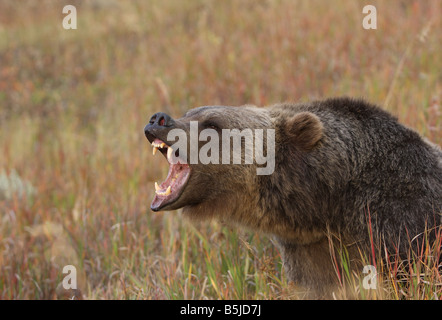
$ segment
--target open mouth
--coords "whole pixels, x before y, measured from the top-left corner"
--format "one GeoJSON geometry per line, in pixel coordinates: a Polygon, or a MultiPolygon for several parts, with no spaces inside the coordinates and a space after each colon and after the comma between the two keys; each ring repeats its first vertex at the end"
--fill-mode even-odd
{"type": "Polygon", "coordinates": [[[166,180],[159,184],[155,181],[155,196],[151,204],[151,209],[154,211],[158,211],[176,201],[181,195],[190,176],[190,166],[184,161],[180,162],[179,158],[174,157],[174,150],[164,142],[157,138],[151,143],[153,150],[153,154],[154,156],[158,150],[165,156],[169,163],[169,171],[166,180]]]}

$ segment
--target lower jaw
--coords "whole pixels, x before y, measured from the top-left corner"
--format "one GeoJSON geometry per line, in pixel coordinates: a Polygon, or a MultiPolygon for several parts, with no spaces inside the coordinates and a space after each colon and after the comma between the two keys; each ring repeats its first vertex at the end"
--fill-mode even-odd
{"type": "Polygon", "coordinates": [[[155,196],[151,204],[151,210],[156,211],[164,210],[165,208],[169,208],[169,210],[178,209],[176,208],[170,208],[180,197],[187,183],[190,176],[190,169],[187,164],[183,169],[183,165],[179,165],[181,169],[179,171],[175,170],[175,167],[171,167],[169,170],[168,176],[161,186],[166,185],[171,187],[171,193],[166,195],[164,191],[167,187],[161,187],[161,191],[157,190],[155,196]]]}
{"type": "MultiPolygon", "coordinates": [[[[169,207],[175,203],[178,199],[180,197],[178,197],[175,199],[165,199],[164,196],[160,196],[156,195],[155,196],[151,204],[151,210],[155,211],[155,212],[163,210],[168,207],[169,207]]],[[[169,209],[172,210],[174,209],[169,209]]]]}
{"type": "Polygon", "coordinates": [[[169,204],[162,204],[162,200],[157,196],[155,196],[151,204],[151,210],[155,212],[157,212],[161,210],[166,206],[169,204]]]}
{"type": "Polygon", "coordinates": [[[159,211],[163,210],[167,208],[171,208],[168,210],[172,210],[175,209],[170,207],[179,199],[180,195],[181,194],[175,194],[173,193],[168,196],[155,195],[154,199],[152,201],[151,205],[151,209],[154,211],[159,211]]]}

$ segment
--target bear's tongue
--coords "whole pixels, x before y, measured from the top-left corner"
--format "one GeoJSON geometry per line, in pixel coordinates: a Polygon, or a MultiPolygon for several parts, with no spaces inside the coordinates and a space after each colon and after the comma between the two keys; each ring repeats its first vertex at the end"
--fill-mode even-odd
{"type": "Polygon", "coordinates": [[[166,180],[159,185],[155,181],[155,196],[151,204],[151,210],[157,211],[178,199],[184,189],[186,183],[189,177],[190,169],[189,164],[183,164],[179,162],[175,164],[171,163],[169,155],[165,158],[169,161],[169,169],[168,174],[166,180]]]}

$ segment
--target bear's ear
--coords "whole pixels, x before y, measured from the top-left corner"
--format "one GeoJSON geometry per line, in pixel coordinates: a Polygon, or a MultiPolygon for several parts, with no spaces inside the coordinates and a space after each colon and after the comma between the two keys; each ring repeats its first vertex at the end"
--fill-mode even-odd
{"type": "Polygon", "coordinates": [[[286,122],[286,133],[289,141],[294,144],[298,148],[307,151],[311,150],[319,141],[323,135],[323,126],[319,118],[315,114],[308,112],[302,112],[295,115],[286,122]]]}

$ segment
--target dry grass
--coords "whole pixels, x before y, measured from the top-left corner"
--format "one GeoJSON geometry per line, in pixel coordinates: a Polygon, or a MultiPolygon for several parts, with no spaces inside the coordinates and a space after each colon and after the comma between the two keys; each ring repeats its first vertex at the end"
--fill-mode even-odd
{"type": "MultiPolygon", "coordinates": [[[[152,113],[163,109],[176,116],[192,106],[216,104],[235,105],[250,103],[260,105],[342,95],[365,97],[394,113],[403,122],[438,144],[442,143],[440,107],[442,67],[441,1],[370,1],[378,10],[378,30],[365,31],[362,27],[364,1],[198,1],[21,1],[5,0],[0,3],[0,179],[22,181],[4,192],[0,185],[0,299],[52,299],[57,297],[57,286],[62,277],[62,266],[68,263],[77,266],[83,298],[92,299],[238,299],[286,299],[300,297],[286,282],[278,252],[267,238],[234,230],[214,223],[196,228],[181,221],[179,211],[154,214],[149,210],[154,182],[165,175],[165,162],[152,157],[143,134],[143,127],[152,113]],[[75,4],[78,12],[78,30],[66,31],[61,26],[63,4],[75,4]]],[[[386,290],[368,298],[435,298],[434,294],[420,295],[397,294],[395,290],[386,290]]]]}

